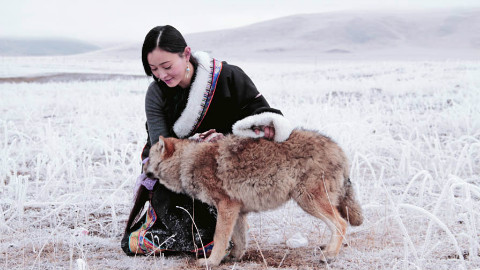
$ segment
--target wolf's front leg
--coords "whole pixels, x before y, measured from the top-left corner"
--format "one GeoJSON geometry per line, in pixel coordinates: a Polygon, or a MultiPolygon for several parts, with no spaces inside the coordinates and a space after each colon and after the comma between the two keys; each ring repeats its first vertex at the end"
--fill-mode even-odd
{"type": "Polygon", "coordinates": [[[234,245],[230,255],[232,257],[236,260],[240,260],[243,256],[245,253],[247,245],[247,229],[248,231],[247,215],[242,213],[240,213],[237,220],[232,236],[232,241],[234,245]]]}
{"type": "Polygon", "coordinates": [[[226,199],[219,202],[217,206],[217,220],[215,232],[214,237],[214,246],[210,256],[205,263],[204,259],[199,260],[199,265],[205,265],[206,262],[210,266],[216,266],[220,264],[225,255],[226,250],[239,214],[241,205],[237,202],[226,199]]]}

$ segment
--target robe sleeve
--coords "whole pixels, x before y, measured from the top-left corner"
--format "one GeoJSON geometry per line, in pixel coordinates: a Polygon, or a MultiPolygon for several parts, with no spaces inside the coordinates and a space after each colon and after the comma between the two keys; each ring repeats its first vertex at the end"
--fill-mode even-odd
{"type": "Polygon", "coordinates": [[[271,108],[265,98],[259,92],[252,81],[239,67],[232,66],[232,73],[230,77],[229,85],[232,94],[237,101],[240,112],[240,119],[233,124],[232,130],[235,135],[256,138],[265,136],[262,131],[260,134],[256,134],[251,127],[258,126],[273,126],[275,129],[275,133],[274,140],[278,142],[285,141],[290,135],[293,129],[290,123],[282,114],[280,110],[271,108]]]}
{"type": "Polygon", "coordinates": [[[253,82],[244,71],[240,68],[236,66],[230,65],[231,74],[230,74],[228,83],[231,90],[233,97],[238,105],[240,119],[253,115],[265,112],[270,112],[275,113],[281,115],[281,111],[270,107],[267,101],[263,96],[257,89],[253,82]]]}

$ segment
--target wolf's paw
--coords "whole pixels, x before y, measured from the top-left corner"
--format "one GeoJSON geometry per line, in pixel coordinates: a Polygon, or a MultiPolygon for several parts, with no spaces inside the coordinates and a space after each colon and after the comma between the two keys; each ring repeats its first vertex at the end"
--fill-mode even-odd
{"type": "Polygon", "coordinates": [[[242,260],[243,256],[243,254],[241,255],[235,256],[231,254],[229,255],[225,258],[225,261],[232,262],[240,262],[242,260]]]}
{"type": "MultiPolygon", "coordinates": [[[[208,259],[201,258],[203,259],[198,259],[197,262],[197,266],[202,267],[206,266],[208,262],[208,259]]],[[[210,265],[209,263],[208,265],[210,265]]]]}
{"type": "Polygon", "coordinates": [[[230,255],[224,260],[231,262],[238,262],[242,261],[243,255],[241,256],[236,257],[231,255],[230,255]]]}
{"type": "Polygon", "coordinates": [[[321,256],[320,260],[320,264],[329,264],[333,262],[336,258],[336,254],[333,252],[324,252],[319,256],[321,256]]]}
{"type": "Polygon", "coordinates": [[[220,264],[212,261],[213,260],[207,259],[202,258],[197,260],[197,264],[199,267],[203,267],[208,266],[210,269],[210,267],[214,267],[219,265],[220,264]]]}
{"type": "Polygon", "coordinates": [[[246,249],[242,249],[234,247],[230,252],[229,256],[228,256],[230,260],[236,261],[240,261],[244,255],[246,251],[246,249]]]}
{"type": "Polygon", "coordinates": [[[230,255],[228,256],[226,256],[222,261],[222,262],[227,263],[234,263],[240,261],[236,259],[230,255]]]}

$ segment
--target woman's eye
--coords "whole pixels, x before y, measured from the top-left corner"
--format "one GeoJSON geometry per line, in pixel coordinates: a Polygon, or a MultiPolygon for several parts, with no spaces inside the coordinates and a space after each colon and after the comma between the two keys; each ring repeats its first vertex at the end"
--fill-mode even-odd
{"type": "Polygon", "coordinates": [[[169,66],[165,68],[167,70],[171,68],[173,66],[169,66]]]}

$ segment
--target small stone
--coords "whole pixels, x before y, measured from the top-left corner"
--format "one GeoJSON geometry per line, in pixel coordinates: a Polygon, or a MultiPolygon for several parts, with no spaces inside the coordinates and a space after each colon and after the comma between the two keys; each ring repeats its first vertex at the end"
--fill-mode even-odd
{"type": "Polygon", "coordinates": [[[308,240],[300,233],[296,233],[286,241],[286,245],[290,248],[296,248],[308,246],[308,240]]]}

